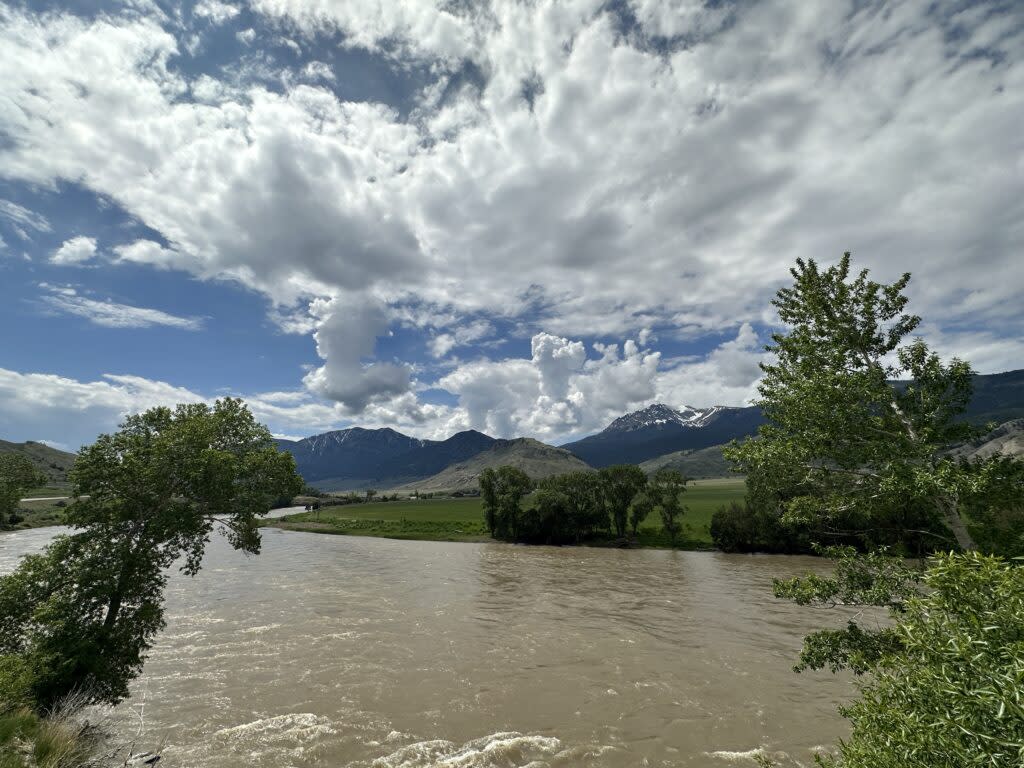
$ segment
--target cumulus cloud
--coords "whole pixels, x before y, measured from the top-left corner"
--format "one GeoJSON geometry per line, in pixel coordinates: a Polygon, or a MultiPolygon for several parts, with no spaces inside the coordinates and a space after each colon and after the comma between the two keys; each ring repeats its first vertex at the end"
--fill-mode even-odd
{"type": "Polygon", "coordinates": [[[94,238],[83,236],[77,236],[66,241],[50,256],[50,262],[57,265],[79,265],[91,260],[95,256],[97,249],[97,242],[94,238]]]}
{"type": "Polygon", "coordinates": [[[374,355],[377,338],[386,333],[389,321],[385,306],[368,296],[353,295],[334,299],[318,308],[323,317],[314,334],[318,355],[325,361],[323,365],[307,374],[304,381],[310,390],[324,397],[337,401],[354,413],[362,413],[371,402],[380,402],[408,392],[411,387],[410,371],[407,366],[384,362],[366,362],[374,355]]]}
{"type": "Polygon", "coordinates": [[[882,280],[913,270],[914,311],[937,318],[934,339],[963,339],[992,370],[1021,365],[1011,341],[1024,333],[1019,255],[1024,245],[1024,133],[1024,16],[1006,3],[860,2],[809,3],[787,0],[725,6],[688,0],[630,0],[631,15],[601,0],[462,3],[343,0],[254,0],[250,43],[285,35],[310,56],[273,87],[214,71],[192,76],[171,64],[188,42],[159,16],[110,14],[91,19],[0,7],[0,68],[6,73],[0,119],[10,140],[0,148],[5,179],[48,187],[70,179],[111,200],[161,237],[113,248],[116,260],[235,280],[269,297],[274,314],[296,331],[315,332],[322,365],[305,377],[309,390],[369,419],[394,407],[392,417],[550,435],[587,430],[607,415],[655,397],[699,405],[746,398],[756,374],[756,330],[772,321],[767,302],[796,256],[829,261],[848,248],[882,280]],[[434,411],[415,399],[412,373],[401,361],[376,359],[375,339],[415,314],[431,354],[443,360],[476,341],[457,330],[474,322],[508,321],[541,346],[530,357],[463,362],[436,383],[461,397],[462,411],[434,411]],[[326,76],[316,42],[324,32],[338,33],[345,46],[418,69],[410,82],[426,79],[410,105],[345,100],[326,76]],[[646,346],[662,338],[720,338],[723,332],[739,334],[698,361],[663,361],[646,346]],[[327,314],[305,316],[302,307],[314,300],[338,303],[327,314]],[[594,339],[636,339],[595,350],[594,339]],[[973,341],[962,328],[979,325],[987,336],[973,341]],[[426,320],[430,314],[451,314],[444,325],[426,320]],[[364,308],[344,297],[370,295],[364,308]]]}
{"type": "Polygon", "coordinates": [[[40,298],[44,305],[54,311],[83,318],[96,325],[113,328],[146,328],[156,326],[172,327],[196,332],[203,327],[202,318],[178,316],[155,309],[134,306],[107,300],[96,299],[81,295],[76,289],[70,286],[54,286],[43,283],[40,287],[45,292],[40,298]]]}
{"type": "Polygon", "coordinates": [[[529,434],[552,439],[593,431],[621,413],[622,409],[642,404],[654,396],[660,353],[641,350],[632,340],[626,343],[621,353],[617,345],[601,347],[601,359],[587,361],[582,342],[538,332],[531,340],[531,358],[510,358],[498,361],[482,360],[463,364],[440,379],[439,385],[459,397],[459,415],[467,426],[502,436],[529,434]]]}

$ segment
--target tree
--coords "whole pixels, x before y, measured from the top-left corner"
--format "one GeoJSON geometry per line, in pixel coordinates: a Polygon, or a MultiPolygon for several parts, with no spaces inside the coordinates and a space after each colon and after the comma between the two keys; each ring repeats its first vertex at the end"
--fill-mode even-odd
{"type": "Polygon", "coordinates": [[[840,555],[840,569],[856,571],[814,584],[805,579],[780,585],[783,593],[817,602],[887,602],[893,621],[892,627],[851,645],[849,635],[838,633],[821,637],[820,655],[803,657],[802,665],[819,666],[841,649],[855,672],[870,673],[856,701],[840,710],[853,724],[851,736],[839,746],[838,755],[823,763],[844,768],[944,768],[973,765],[1006,768],[1020,766],[1024,753],[1024,707],[1020,695],[1024,661],[1024,569],[993,557],[970,552],[937,556],[926,573],[904,573],[901,561],[880,559],[866,567],[863,556],[840,555]],[[822,586],[836,590],[830,599],[823,599],[822,586]],[[859,590],[848,588],[859,581],[859,590]]]}
{"type": "Polygon", "coordinates": [[[969,507],[974,520],[991,521],[997,512],[1007,531],[1021,531],[1008,517],[1020,511],[1024,477],[1019,465],[999,458],[966,463],[950,458],[944,449],[973,432],[960,419],[971,396],[971,366],[955,358],[946,366],[920,339],[904,343],[921,319],[904,313],[909,273],[890,285],[872,282],[864,270],[851,280],[848,253],[837,266],[821,271],[813,261],[796,263],[793,287],[780,290],[774,303],[789,331],[773,335],[776,363],[764,366],[760,403],[768,420],[757,438],[730,447],[727,454],[748,476],[748,499],[758,512],[774,509],[781,524],[822,532],[884,532],[902,542],[944,526],[965,554],[941,555],[927,572],[881,550],[860,554],[851,547],[823,549],[838,561],[833,577],[812,576],[775,583],[775,595],[806,605],[888,608],[894,623],[876,630],[850,618],[844,628],[820,630],[806,637],[797,669],[848,669],[868,677],[859,700],[841,711],[854,722],[853,734],[833,763],[849,768],[910,766],[936,768],[964,765],[1019,766],[1024,747],[1019,685],[1024,669],[1021,616],[1024,605],[1022,572],[999,560],[977,554],[964,515],[969,507]]]}
{"type": "Polygon", "coordinates": [[[674,469],[663,468],[654,475],[651,481],[651,488],[659,510],[665,532],[674,546],[681,530],[679,518],[685,511],[685,507],[681,503],[680,496],[685,491],[687,481],[681,473],[674,469]]]}
{"type": "Polygon", "coordinates": [[[517,538],[520,523],[522,499],[532,490],[533,482],[525,472],[515,466],[501,466],[496,469],[486,468],[479,476],[482,504],[490,536],[498,538],[517,538]]]}
{"type": "Polygon", "coordinates": [[[181,559],[183,573],[197,574],[210,533],[219,527],[234,548],[254,554],[261,548],[257,519],[268,512],[277,497],[296,494],[303,488],[291,455],[277,451],[268,429],[257,423],[241,400],[225,398],[211,407],[204,404],[179,405],[176,409],[156,408],[127,418],[115,434],[101,435],[93,445],[81,450],[71,475],[76,503],[68,509],[66,520],[77,532],[60,537],[41,554],[28,557],[14,573],[0,579],[0,693],[16,693],[36,710],[45,711],[73,691],[80,691],[91,702],[116,703],[128,695],[128,683],[141,671],[146,651],[163,624],[163,594],[169,565],[181,559]]]}
{"type": "Polygon", "coordinates": [[[647,490],[643,490],[636,495],[632,501],[629,508],[629,520],[633,537],[637,537],[639,526],[649,515],[653,511],[655,504],[650,492],[647,490]]]}
{"type": "Polygon", "coordinates": [[[606,467],[600,470],[599,474],[603,488],[603,494],[616,535],[620,538],[626,537],[630,504],[639,492],[647,486],[647,476],[639,466],[626,464],[606,467]]]}
{"type": "Polygon", "coordinates": [[[852,279],[848,252],[837,265],[822,271],[814,261],[797,260],[793,287],[780,289],[773,303],[789,331],[772,335],[775,363],[763,365],[759,404],[767,420],[756,438],[731,446],[725,453],[747,476],[750,503],[776,507],[783,522],[794,526],[824,523],[838,531],[851,526],[865,528],[883,526],[903,509],[924,509],[948,528],[962,550],[975,548],[961,511],[964,500],[1008,479],[995,461],[970,470],[942,452],[952,443],[967,438],[973,429],[958,419],[968,404],[972,389],[970,364],[954,358],[947,366],[919,339],[903,344],[920,323],[918,316],[904,314],[909,273],[890,285],[871,281],[865,269],[852,279]]]}
{"type": "Polygon", "coordinates": [[[40,472],[36,468],[28,458],[18,453],[4,452],[0,454],[0,524],[4,523],[15,513],[24,492],[45,482],[45,476],[40,472]]]}

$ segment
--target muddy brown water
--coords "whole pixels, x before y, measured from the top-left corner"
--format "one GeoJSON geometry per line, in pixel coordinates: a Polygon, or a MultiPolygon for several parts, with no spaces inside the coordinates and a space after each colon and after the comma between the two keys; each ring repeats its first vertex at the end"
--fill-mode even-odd
{"type": "MultiPolygon", "coordinates": [[[[812,765],[814,747],[831,744],[847,732],[835,706],[853,695],[851,681],[824,673],[795,675],[791,669],[803,633],[838,617],[773,600],[770,580],[826,567],[814,558],[679,552],[400,541],[268,530],[261,555],[247,558],[216,539],[210,544],[202,572],[194,579],[175,574],[167,592],[167,629],[159,637],[130,700],[113,712],[120,734],[150,748],[163,744],[164,765],[188,768],[399,767],[700,766],[750,765],[759,748],[787,765],[812,765]]],[[[0,573],[12,569],[21,555],[43,547],[54,528],[0,535],[0,573]]]]}

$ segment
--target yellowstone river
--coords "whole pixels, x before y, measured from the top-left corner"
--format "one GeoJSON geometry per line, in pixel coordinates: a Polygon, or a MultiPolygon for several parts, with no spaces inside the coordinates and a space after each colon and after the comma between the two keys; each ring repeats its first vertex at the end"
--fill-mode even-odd
{"type": "MultiPolygon", "coordinates": [[[[826,566],[813,558],[401,541],[268,530],[261,555],[247,558],[214,538],[198,577],[173,576],[167,594],[167,629],[158,638],[130,699],[113,713],[122,736],[164,754],[162,765],[189,768],[379,767],[706,766],[754,765],[749,756],[760,748],[786,765],[812,765],[814,747],[833,743],[846,732],[835,705],[854,694],[850,680],[823,673],[791,672],[802,634],[838,617],[773,600],[770,580],[826,566]]],[[[0,535],[0,573],[12,569],[21,555],[40,549],[56,531],[42,529],[0,535]]]]}

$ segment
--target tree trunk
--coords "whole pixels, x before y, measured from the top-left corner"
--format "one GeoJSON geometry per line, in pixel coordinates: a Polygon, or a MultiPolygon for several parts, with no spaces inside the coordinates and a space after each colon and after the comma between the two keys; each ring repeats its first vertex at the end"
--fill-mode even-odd
{"type": "Polygon", "coordinates": [[[955,536],[960,549],[964,551],[972,551],[978,549],[964,522],[958,511],[958,505],[954,500],[948,499],[942,499],[942,504],[944,521],[953,532],[955,536]]]}

